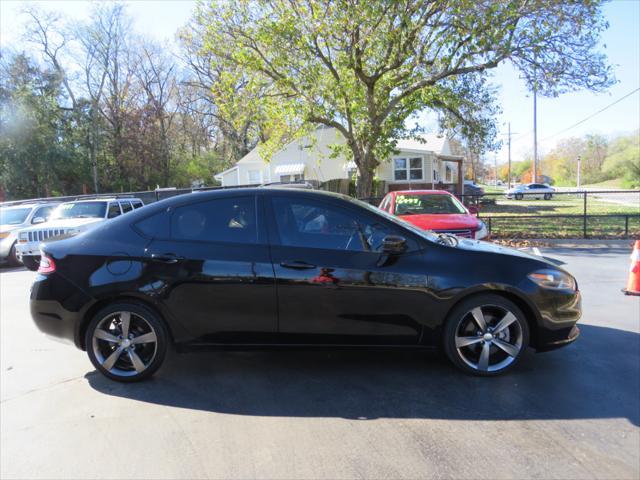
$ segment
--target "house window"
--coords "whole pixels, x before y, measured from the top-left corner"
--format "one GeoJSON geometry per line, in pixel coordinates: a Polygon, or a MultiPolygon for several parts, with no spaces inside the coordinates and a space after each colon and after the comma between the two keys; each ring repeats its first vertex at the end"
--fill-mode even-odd
{"type": "Polygon", "coordinates": [[[450,183],[452,182],[452,170],[451,166],[447,164],[445,167],[445,182],[450,183]]]}
{"type": "Polygon", "coordinates": [[[304,174],[297,174],[293,175],[284,175],[280,176],[280,182],[285,183],[291,183],[301,181],[305,180],[304,179],[304,174]]]}
{"type": "Polygon", "coordinates": [[[260,170],[248,170],[248,176],[249,184],[257,184],[261,183],[261,174],[260,170]]]}
{"type": "Polygon", "coordinates": [[[398,181],[415,180],[423,180],[422,157],[415,157],[413,158],[394,158],[394,179],[398,181]]]}
{"type": "Polygon", "coordinates": [[[438,181],[438,172],[435,168],[433,171],[433,180],[434,182],[438,181]]]}

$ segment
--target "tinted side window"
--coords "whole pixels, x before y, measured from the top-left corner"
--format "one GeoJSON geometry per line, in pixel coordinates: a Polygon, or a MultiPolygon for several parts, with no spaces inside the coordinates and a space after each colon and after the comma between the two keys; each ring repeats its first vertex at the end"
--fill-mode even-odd
{"type": "Polygon", "coordinates": [[[144,206],[142,202],[140,201],[133,201],[132,204],[134,209],[136,209],[140,208],[144,206]]]}
{"type": "Polygon", "coordinates": [[[171,238],[177,240],[189,240],[214,242],[257,243],[257,231],[255,201],[255,196],[243,196],[241,197],[225,198],[190,204],[176,208],[171,219],[171,238]]]}
{"type": "Polygon", "coordinates": [[[346,209],[342,209],[338,206],[323,203],[305,199],[291,199],[284,197],[273,197],[273,208],[281,244],[287,246],[354,251],[379,251],[384,237],[390,234],[407,236],[402,232],[391,227],[373,215],[361,215],[346,209]]]}
{"type": "Polygon", "coordinates": [[[114,202],[109,204],[107,218],[113,218],[119,216],[121,213],[120,207],[118,203],[114,202]]]}
{"type": "Polygon", "coordinates": [[[170,213],[164,210],[141,220],[135,224],[135,228],[138,230],[144,235],[151,238],[169,238],[170,222],[170,213]]]}
{"type": "Polygon", "coordinates": [[[122,201],[124,202],[120,202],[120,203],[123,213],[126,213],[133,210],[133,207],[132,207],[130,202],[126,201],[122,201]]]}

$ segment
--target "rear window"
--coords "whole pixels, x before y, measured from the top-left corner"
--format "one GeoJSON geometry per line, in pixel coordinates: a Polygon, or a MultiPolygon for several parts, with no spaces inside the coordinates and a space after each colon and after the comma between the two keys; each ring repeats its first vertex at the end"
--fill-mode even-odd
{"type": "Polygon", "coordinates": [[[134,209],[136,209],[140,208],[144,206],[142,202],[140,201],[133,201],[132,204],[134,209]]]}

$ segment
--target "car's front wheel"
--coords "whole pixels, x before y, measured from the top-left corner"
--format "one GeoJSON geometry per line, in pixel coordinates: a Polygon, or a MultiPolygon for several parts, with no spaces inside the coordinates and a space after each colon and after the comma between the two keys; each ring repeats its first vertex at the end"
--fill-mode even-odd
{"type": "Polygon", "coordinates": [[[521,310],[512,302],[500,296],[492,294],[477,295],[462,302],[454,308],[447,320],[444,331],[444,349],[449,359],[460,369],[468,373],[483,376],[492,376],[500,374],[511,368],[519,361],[529,342],[529,330],[527,322],[521,310]]]}
{"type": "Polygon", "coordinates": [[[7,258],[7,262],[9,266],[19,266],[21,262],[18,260],[15,243],[14,243],[11,248],[9,252],[9,254],[7,258]]]}
{"type": "Polygon", "coordinates": [[[30,255],[23,255],[22,258],[22,262],[24,266],[28,269],[32,271],[37,271],[39,268],[39,257],[34,256],[30,255]]]}
{"type": "Polygon", "coordinates": [[[550,193],[545,193],[543,198],[545,199],[543,200],[550,200],[552,198],[552,194],[550,193]]]}
{"type": "Polygon", "coordinates": [[[521,193],[516,193],[514,196],[515,199],[518,200],[522,200],[523,198],[523,194],[521,193]]]}
{"type": "Polygon", "coordinates": [[[133,303],[116,303],[99,311],[92,319],[87,329],[85,339],[87,352],[91,361],[99,372],[111,379],[123,382],[132,382],[141,380],[149,377],[155,373],[164,361],[169,337],[165,326],[161,319],[153,312],[144,306],[133,303]]]}

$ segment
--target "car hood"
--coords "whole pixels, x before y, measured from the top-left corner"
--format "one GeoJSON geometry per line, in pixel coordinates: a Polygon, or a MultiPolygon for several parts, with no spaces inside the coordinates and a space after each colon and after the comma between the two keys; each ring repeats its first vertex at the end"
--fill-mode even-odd
{"type": "Polygon", "coordinates": [[[535,255],[524,251],[512,248],[485,241],[467,239],[461,238],[458,242],[457,248],[465,250],[481,252],[492,253],[507,255],[533,260],[549,264],[556,268],[557,266],[542,256],[535,255]]]}
{"type": "Polygon", "coordinates": [[[11,232],[21,228],[23,224],[14,225],[10,224],[3,224],[5,225],[0,225],[0,233],[11,232]]]}
{"type": "Polygon", "coordinates": [[[103,218],[90,217],[92,218],[74,218],[60,219],[54,220],[39,224],[24,230],[25,231],[38,230],[46,228],[71,228],[83,226],[99,222],[103,220],[103,218]]]}
{"type": "Polygon", "coordinates": [[[424,230],[458,230],[465,229],[476,230],[479,226],[479,222],[476,216],[468,214],[421,214],[417,215],[402,215],[398,217],[424,230]]]}

